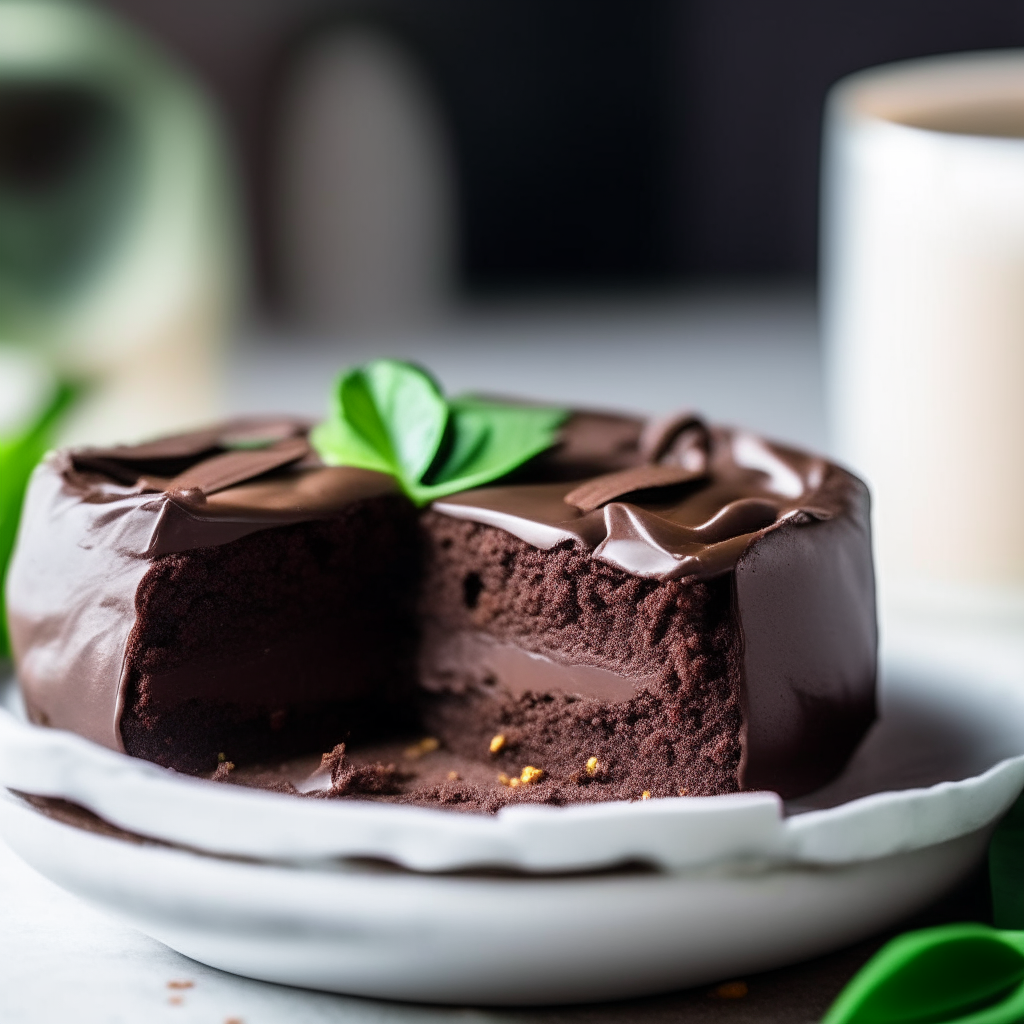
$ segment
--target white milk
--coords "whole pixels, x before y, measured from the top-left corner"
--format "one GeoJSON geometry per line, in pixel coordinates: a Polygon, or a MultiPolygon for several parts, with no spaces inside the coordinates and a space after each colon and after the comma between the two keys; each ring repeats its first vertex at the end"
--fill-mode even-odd
{"type": "Polygon", "coordinates": [[[837,454],[866,477],[874,492],[874,525],[881,597],[890,608],[972,608],[986,615],[1024,617],[1024,54],[1024,50],[923,59],[862,72],[838,84],[828,104],[824,177],[823,298],[830,394],[837,454]]]}

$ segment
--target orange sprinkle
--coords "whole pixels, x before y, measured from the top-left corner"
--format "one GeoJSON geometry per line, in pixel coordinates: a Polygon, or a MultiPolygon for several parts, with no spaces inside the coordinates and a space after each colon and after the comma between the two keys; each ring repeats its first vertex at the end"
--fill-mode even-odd
{"type": "Polygon", "coordinates": [[[650,791],[644,790],[641,795],[641,800],[649,800],[651,797],[650,791]]]}
{"type": "Polygon", "coordinates": [[[194,986],[194,982],[190,980],[172,980],[167,983],[167,988],[172,989],[181,990],[193,988],[194,986]]]}
{"type": "Polygon", "coordinates": [[[498,754],[506,745],[507,740],[505,734],[497,734],[490,740],[489,747],[490,754],[498,754]]]}
{"type": "Polygon", "coordinates": [[[539,781],[545,774],[543,770],[532,766],[527,766],[522,769],[519,781],[524,784],[530,784],[539,781]]]}
{"type": "Polygon", "coordinates": [[[747,983],[742,980],[738,980],[720,984],[710,993],[715,997],[722,999],[737,999],[745,997],[749,991],[747,983]]]}
{"type": "Polygon", "coordinates": [[[599,763],[596,757],[592,756],[586,761],[585,769],[588,775],[593,776],[598,772],[599,763]]]}

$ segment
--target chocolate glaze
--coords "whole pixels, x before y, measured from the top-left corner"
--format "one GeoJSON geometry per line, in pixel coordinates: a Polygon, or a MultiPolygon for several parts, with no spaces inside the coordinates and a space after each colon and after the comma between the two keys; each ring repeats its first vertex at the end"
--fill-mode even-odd
{"type": "Polygon", "coordinates": [[[742,663],[745,736],[740,778],[743,789],[773,788],[787,796],[808,792],[807,773],[814,773],[822,785],[837,774],[875,717],[876,628],[866,489],[861,484],[847,491],[848,475],[833,478],[832,487],[850,503],[831,519],[767,531],[742,554],[734,573],[735,616],[743,635],[742,663]]]}
{"type": "MultiPolygon", "coordinates": [[[[692,413],[650,423],[627,417],[579,411],[564,426],[559,445],[494,486],[457,494],[433,505],[435,512],[499,528],[541,550],[567,543],[626,573],[655,580],[712,579],[731,573],[734,611],[741,635],[744,724],[740,785],[799,791],[810,759],[816,780],[832,775],[874,716],[875,627],[866,488],[834,463],[737,431],[708,427],[692,413]]],[[[325,467],[307,450],[305,421],[280,417],[237,421],[144,445],[57,453],[38,468],[29,491],[19,540],[8,578],[8,618],[21,683],[32,720],[72,730],[121,750],[125,656],[136,615],[135,594],[155,558],[229,543],[270,527],[334,518],[353,503],[397,492],[390,477],[364,470],[325,467]]],[[[551,690],[611,700],[644,688],[644,675],[568,664],[555,653],[477,637],[457,641],[476,645],[478,658],[499,662],[510,683],[538,664],[551,690]]],[[[171,703],[195,694],[195,678],[168,675],[163,698],[171,703]]]]}
{"type": "MultiPolygon", "coordinates": [[[[635,574],[660,578],[709,577],[732,569],[750,543],[776,527],[827,520],[846,511],[858,487],[856,479],[822,459],[765,441],[750,433],[717,428],[705,432],[706,457],[694,460],[692,437],[682,451],[670,446],[658,462],[643,466],[639,446],[633,449],[634,466],[593,479],[584,487],[568,480],[555,483],[522,483],[474,489],[434,503],[434,510],[505,530],[544,550],[564,541],[577,541],[593,551],[595,557],[635,574]],[[839,477],[846,486],[834,486],[839,477]],[[609,484],[602,495],[601,482],[609,484]]],[[[692,427],[692,416],[681,422],[692,427]]]]}
{"type": "MultiPolygon", "coordinates": [[[[325,467],[308,460],[206,495],[201,488],[156,491],[153,480],[168,479],[226,454],[226,444],[260,426],[260,421],[233,421],[217,428],[130,448],[57,452],[36,469],[24,507],[16,557],[9,569],[7,611],[19,678],[32,720],[74,731],[114,749],[124,750],[120,726],[126,651],[136,616],[136,592],[156,558],[173,553],[226,544],[269,527],[332,518],[355,502],[397,492],[393,479],[385,475],[358,469],[325,467]]],[[[298,420],[267,422],[272,441],[305,433],[306,425],[298,420]]],[[[248,457],[256,473],[265,466],[261,449],[229,453],[248,457]]]]}

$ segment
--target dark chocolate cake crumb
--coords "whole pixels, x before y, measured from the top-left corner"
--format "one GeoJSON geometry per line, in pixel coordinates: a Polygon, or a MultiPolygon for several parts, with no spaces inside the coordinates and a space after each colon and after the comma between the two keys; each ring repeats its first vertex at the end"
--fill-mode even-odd
{"type": "Polygon", "coordinates": [[[547,784],[509,794],[509,800],[567,801],[638,798],[645,790],[655,796],[702,795],[736,790],[740,753],[739,637],[731,613],[730,579],[666,581],[635,576],[594,559],[576,544],[564,543],[544,552],[502,530],[429,512],[422,521],[433,541],[421,606],[428,651],[431,635],[478,631],[565,663],[584,663],[648,681],[627,700],[612,702],[564,694],[525,692],[516,696],[487,681],[471,660],[459,666],[459,673],[426,681],[435,693],[424,697],[424,721],[448,748],[470,758],[483,756],[512,779],[527,765],[543,765],[547,784]],[[466,604],[462,582],[469,576],[480,581],[474,603],[466,604]]]}
{"type": "Polygon", "coordinates": [[[261,530],[231,543],[158,557],[141,582],[136,597],[136,621],[126,653],[126,694],[121,726],[126,752],[186,771],[206,774],[217,766],[218,753],[226,752],[236,764],[303,753],[355,738],[364,739],[412,727],[416,630],[413,619],[420,550],[414,512],[400,499],[388,496],[355,503],[335,518],[261,530]],[[160,696],[170,693],[178,699],[166,706],[160,696]],[[303,700],[303,690],[320,696],[303,700]]]}
{"type": "Polygon", "coordinates": [[[391,795],[399,792],[406,773],[399,772],[394,763],[385,765],[378,762],[359,765],[351,764],[346,757],[346,744],[336,745],[331,752],[324,755],[321,762],[321,771],[330,771],[330,789],[316,791],[312,795],[323,798],[363,795],[391,795]]]}

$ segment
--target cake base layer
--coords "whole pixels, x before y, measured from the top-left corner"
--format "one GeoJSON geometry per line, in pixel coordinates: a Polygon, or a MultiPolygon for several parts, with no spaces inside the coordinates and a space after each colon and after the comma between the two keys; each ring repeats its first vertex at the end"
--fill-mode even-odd
{"type": "Polygon", "coordinates": [[[215,781],[318,799],[340,798],[491,814],[509,805],[542,803],[554,806],[621,800],[644,800],[640,780],[625,779],[615,782],[592,778],[582,771],[575,780],[545,775],[534,782],[523,784],[518,776],[501,770],[495,758],[463,756],[444,747],[426,750],[424,737],[411,736],[403,740],[349,746],[340,754],[331,751],[321,757],[308,757],[223,768],[212,775],[215,781]],[[332,780],[331,766],[339,767],[332,780]]]}

